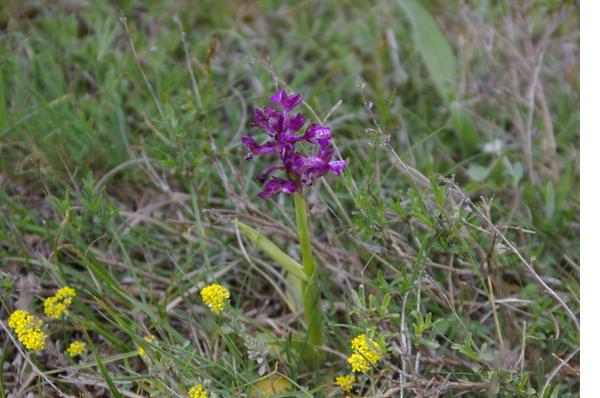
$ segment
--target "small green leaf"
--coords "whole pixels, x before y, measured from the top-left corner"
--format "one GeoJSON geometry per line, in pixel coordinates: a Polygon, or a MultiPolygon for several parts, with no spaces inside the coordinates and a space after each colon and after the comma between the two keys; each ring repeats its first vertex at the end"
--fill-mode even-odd
{"type": "Polygon", "coordinates": [[[385,293],[380,308],[380,313],[381,315],[385,315],[391,302],[391,298],[392,298],[391,294],[388,292],[389,293],[385,293]]]}
{"type": "Polygon", "coordinates": [[[489,175],[491,171],[491,168],[482,166],[474,163],[469,165],[467,172],[469,176],[473,181],[478,182],[483,182],[489,175]]]}

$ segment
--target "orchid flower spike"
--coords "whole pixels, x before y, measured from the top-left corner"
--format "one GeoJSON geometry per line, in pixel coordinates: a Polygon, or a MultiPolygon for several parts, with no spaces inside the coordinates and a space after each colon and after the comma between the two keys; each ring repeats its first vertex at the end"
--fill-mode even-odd
{"type": "Polygon", "coordinates": [[[271,102],[280,109],[269,107],[255,110],[252,127],[257,130],[261,130],[269,137],[264,143],[260,144],[250,135],[246,135],[241,138],[242,143],[246,146],[249,152],[245,159],[249,160],[256,156],[275,154],[279,159],[256,177],[259,182],[264,184],[263,190],[257,195],[265,200],[280,193],[291,194],[300,190],[305,186],[311,186],[315,180],[331,172],[337,176],[341,175],[346,165],[346,161],[333,159],[333,151],[329,149],[332,137],[330,127],[311,123],[302,131],[306,123],[305,117],[300,113],[293,114],[292,110],[302,103],[302,97],[296,93],[288,95],[285,91],[281,90],[271,97],[271,102]],[[302,152],[296,147],[299,142],[304,142],[315,148],[310,155],[302,152]],[[271,175],[277,172],[283,176],[281,177],[271,175]]]}

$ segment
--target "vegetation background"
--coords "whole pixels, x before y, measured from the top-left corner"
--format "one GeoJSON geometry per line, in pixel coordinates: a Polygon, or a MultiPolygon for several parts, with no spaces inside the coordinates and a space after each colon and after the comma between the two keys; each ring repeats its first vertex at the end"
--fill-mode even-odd
{"type": "Polygon", "coordinates": [[[351,337],[370,330],[387,349],[385,360],[356,383],[353,394],[367,397],[504,396],[577,397],[579,393],[579,7],[576,1],[359,1],[79,1],[3,0],[0,4],[0,320],[21,307],[41,314],[42,301],[65,283],[77,289],[78,301],[67,321],[49,324],[47,349],[26,357],[4,328],[0,329],[0,396],[182,397],[193,383],[203,383],[215,397],[260,396],[252,386],[268,380],[292,388],[279,396],[342,396],[334,377],[346,373],[351,337]],[[349,164],[342,179],[324,179],[308,195],[315,255],[325,269],[324,295],[327,360],[319,371],[308,370],[289,340],[302,326],[302,318],[289,308],[285,274],[237,232],[232,221],[237,218],[257,228],[298,259],[291,198],[283,196],[267,202],[255,197],[261,187],[252,179],[263,164],[245,161],[240,136],[248,132],[253,108],[266,105],[269,95],[285,84],[301,94],[320,117],[327,117],[338,149],[349,164]],[[209,313],[197,291],[214,280],[231,289],[231,307],[222,318],[209,313]],[[77,362],[65,357],[65,346],[76,337],[87,341],[91,351],[77,362]],[[151,355],[143,359],[136,352],[150,333],[158,338],[151,355]]]}

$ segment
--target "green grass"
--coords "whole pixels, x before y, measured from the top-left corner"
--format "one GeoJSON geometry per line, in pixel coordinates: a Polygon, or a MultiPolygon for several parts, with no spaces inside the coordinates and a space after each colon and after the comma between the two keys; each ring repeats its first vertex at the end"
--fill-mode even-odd
{"type": "Polygon", "coordinates": [[[0,3],[0,319],[4,326],[10,313],[20,307],[42,316],[44,299],[66,284],[77,289],[78,299],[65,322],[48,320],[46,350],[23,358],[23,349],[0,328],[0,395],[71,396],[183,397],[192,384],[201,383],[215,396],[238,397],[250,394],[251,386],[271,375],[282,375],[293,390],[280,396],[342,396],[333,379],[349,372],[350,339],[368,331],[386,348],[386,358],[354,384],[356,396],[517,396],[566,397],[579,395],[579,288],[579,8],[570,2],[540,1],[527,6],[512,1],[453,2],[404,0],[368,1],[152,2],[9,2],[0,3]],[[342,178],[328,177],[307,193],[313,253],[323,270],[325,358],[319,370],[310,369],[301,355],[303,316],[294,312],[287,273],[235,230],[235,218],[257,229],[298,261],[300,257],[291,196],[260,201],[254,176],[267,164],[262,159],[244,163],[240,137],[249,131],[253,108],[265,106],[278,81],[301,93],[320,119],[342,101],[329,118],[337,147],[349,164],[342,178]],[[197,291],[215,280],[231,289],[231,306],[222,317],[209,313],[197,291]],[[63,353],[73,339],[88,341],[88,355],[76,361],[63,353]],[[137,62],[120,18],[124,15],[138,57],[137,62]],[[178,15],[185,32],[185,48],[174,15],[178,15]],[[139,346],[151,353],[145,360],[136,354],[139,346]],[[149,346],[142,337],[156,335],[157,344],[149,346]]]}

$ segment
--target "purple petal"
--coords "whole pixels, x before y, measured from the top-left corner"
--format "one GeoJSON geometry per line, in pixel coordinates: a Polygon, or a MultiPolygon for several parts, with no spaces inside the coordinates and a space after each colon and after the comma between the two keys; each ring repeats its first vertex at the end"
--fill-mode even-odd
{"type": "Polygon", "coordinates": [[[261,109],[256,108],[254,111],[254,120],[251,124],[252,127],[256,129],[261,129],[266,127],[267,125],[268,119],[261,109]]]}
{"type": "Polygon", "coordinates": [[[305,120],[304,116],[300,113],[297,114],[297,115],[289,119],[287,128],[292,132],[296,132],[301,129],[305,122],[305,120]]]}
{"type": "Polygon", "coordinates": [[[297,106],[302,102],[302,97],[298,94],[291,94],[291,95],[284,97],[282,103],[283,109],[288,112],[290,111],[297,106]]]}
{"type": "Polygon", "coordinates": [[[302,102],[302,97],[298,94],[291,94],[288,96],[286,92],[281,90],[271,97],[272,103],[281,105],[285,112],[289,112],[290,111],[302,102]]]}
{"type": "Polygon", "coordinates": [[[294,173],[299,175],[308,172],[309,170],[326,166],[326,164],[321,157],[317,156],[307,156],[299,154],[295,154],[292,160],[292,170],[294,173]]]}
{"type": "Polygon", "coordinates": [[[262,172],[257,175],[256,180],[261,183],[264,183],[269,177],[271,173],[277,170],[284,169],[283,165],[279,164],[274,164],[269,166],[266,170],[262,172]]]}
{"type": "Polygon", "coordinates": [[[337,176],[340,176],[345,168],[346,164],[347,163],[343,160],[338,160],[334,161],[330,161],[329,164],[329,170],[337,176]]]}
{"type": "Polygon", "coordinates": [[[311,186],[313,184],[314,180],[325,175],[329,170],[328,164],[322,164],[307,170],[301,179],[302,183],[307,186],[311,186]]]}
{"type": "Polygon", "coordinates": [[[295,186],[291,181],[279,178],[274,177],[264,186],[263,191],[259,192],[258,196],[264,199],[268,199],[280,193],[290,194],[295,192],[296,190],[295,186]]]}
{"type": "Polygon", "coordinates": [[[329,163],[333,155],[333,151],[331,150],[324,150],[322,149],[319,153],[318,155],[321,160],[325,163],[329,163]]]}
{"type": "MultiPolygon", "coordinates": [[[[246,135],[241,138],[241,142],[250,150],[251,154],[255,155],[259,155],[274,152],[275,148],[275,142],[269,141],[262,145],[259,145],[250,135],[246,135]]],[[[253,156],[248,156],[247,160],[252,157],[253,156]]]]}
{"type": "Polygon", "coordinates": [[[273,108],[269,107],[265,107],[264,110],[265,114],[269,117],[272,118],[276,118],[280,116],[281,115],[280,112],[273,108]]]}
{"type": "Polygon", "coordinates": [[[313,166],[307,169],[306,172],[310,179],[314,180],[316,178],[324,176],[330,169],[329,163],[333,155],[333,151],[329,150],[321,150],[317,156],[320,162],[315,162],[313,166]]]}
{"type": "Polygon", "coordinates": [[[277,93],[270,98],[272,103],[277,104],[281,104],[284,97],[287,97],[285,91],[281,90],[277,92],[275,92],[277,93]]]}
{"type": "Polygon", "coordinates": [[[256,129],[263,129],[268,135],[273,136],[284,130],[284,118],[282,114],[276,110],[270,107],[266,107],[263,109],[255,109],[254,114],[254,120],[251,124],[252,127],[256,129]]]}
{"type": "Polygon", "coordinates": [[[305,134],[305,139],[309,142],[315,144],[319,144],[323,148],[327,147],[331,139],[331,129],[328,127],[320,125],[311,124],[308,128],[305,134]]]}

